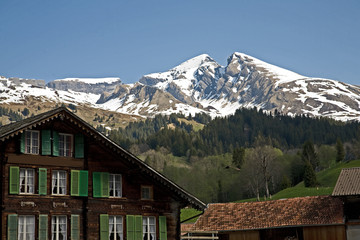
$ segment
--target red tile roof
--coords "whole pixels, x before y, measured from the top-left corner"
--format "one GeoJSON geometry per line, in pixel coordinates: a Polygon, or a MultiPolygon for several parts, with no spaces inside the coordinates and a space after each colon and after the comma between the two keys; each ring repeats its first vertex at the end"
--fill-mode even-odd
{"type": "Polygon", "coordinates": [[[183,234],[188,232],[192,229],[193,225],[193,223],[182,223],[181,226],[181,233],[183,234]]]}
{"type": "Polygon", "coordinates": [[[345,196],[356,195],[360,195],[360,167],[355,167],[357,168],[350,168],[342,169],[332,194],[334,196],[345,196]]]}
{"type": "Polygon", "coordinates": [[[197,221],[191,230],[212,231],[224,231],[245,230],[300,226],[329,225],[344,224],[343,211],[343,204],[341,200],[330,196],[316,196],[314,197],[303,197],[280,200],[276,200],[259,202],[229,203],[209,204],[205,212],[197,221]]]}

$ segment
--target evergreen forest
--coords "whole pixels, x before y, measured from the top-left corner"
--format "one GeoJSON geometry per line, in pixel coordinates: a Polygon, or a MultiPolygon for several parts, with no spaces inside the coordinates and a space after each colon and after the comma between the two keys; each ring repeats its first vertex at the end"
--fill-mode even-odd
{"type": "Polygon", "coordinates": [[[108,131],[103,126],[99,125],[98,130],[103,132],[116,142],[142,159],[147,163],[205,202],[223,202],[249,198],[269,198],[278,191],[295,185],[304,180],[306,187],[316,187],[321,185],[316,178],[316,173],[330,167],[339,162],[345,162],[360,158],[360,124],[356,122],[341,122],[325,118],[311,118],[307,116],[297,116],[293,117],[267,113],[256,109],[238,109],[235,114],[224,118],[218,118],[212,119],[205,114],[196,114],[192,116],[185,116],[181,114],[172,114],[168,116],[158,115],[151,119],[131,123],[124,128],[108,131]]]}

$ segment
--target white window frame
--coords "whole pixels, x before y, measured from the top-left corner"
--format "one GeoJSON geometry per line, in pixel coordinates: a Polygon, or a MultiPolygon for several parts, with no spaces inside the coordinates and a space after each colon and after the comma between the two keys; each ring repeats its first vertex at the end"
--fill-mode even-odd
{"type": "Polygon", "coordinates": [[[25,153],[29,154],[33,154],[37,155],[39,154],[40,138],[40,131],[36,130],[29,130],[25,131],[25,153]],[[33,136],[36,134],[37,134],[37,136],[33,136]]]}
{"type": "Polygon", "coordinates": [[[112,197],[122,197],[122,175],[120,174],[109,174],[109,196],[112,197]],[[116,179],[117,177],[118,179],[118,180],[116,179]]]}
{"type": "Polygon", "coordinates": [[[52,170],[52,176],[51,189],[52,195],[66,195],[67,193],[67,171],[63,170],[52,170]],[[65,177],[66,178],[61,178],[61,173],[63,173],[65,177]],[[59,193],[61,189],[62,189],[62,193],[59,193]],[[56,191],[55,193],[54,189],[55,187],[56,191]],[[64,182],[64,184],[61,183],[64,182]],[[61,181],[62,180],[64,181],[61,181]]]}
{"type": "Polygon", "coordinates": [[[35,169],[29,168],[20,168],[19,175],[19,193],[22,194],[34,194],[35,190],[35,169]],[[30,171],[32,173],[32,177],[30,173],[30,171]],[[21,182],[25,181],[24,182],[24,183],[21,182]],[[22,187],[23,185],[23,189],[22,187]]]}
{"type": "Polygon", "coordinates": [[[51,239],[54,240],[67,240],[67,216],[63,215],[54,215],[53,217],[52,215],[51,228],[51,239]],[[61,224],[60,220],[64,220],[65,218],[65,224],[62,225],[65,225],[65,230],[61,229],[61,224]],[[64,238],[60,239],[60,234],[62,233],[64,234],[64,238]]]}
{"type": "Polygon", "coordinates": [[[18,218],[18,240],[34,240],[35,238],[35,216],[33,215],[20,215],[18,218]]]}
{"type": "Polygon", "coordinates": [[[59,155],[61,156],[68,157],[72,157],[73,155],[73,134],[71,134],[59,133],[59,155]],[[67,137],[70,137],[70,145],[68,142],[67,137]]]}
{"type": "Polygon", "coordinates": [[[152,240],[157,239],[156,236],[156,217],[154,216],[144,216],[142,217],[143,221],[143,240],[152,240]]]}
{"type": "Polygon", "coordinates": [[[112,240],[123,240],[123,216],[111,216],[110,214],[109,219],[109,239],[112,240]],[[120,238],[117,236],[119,233],[120,237],[120,238]],[[112,235],[113,233],[113,237],[112,235]]]}

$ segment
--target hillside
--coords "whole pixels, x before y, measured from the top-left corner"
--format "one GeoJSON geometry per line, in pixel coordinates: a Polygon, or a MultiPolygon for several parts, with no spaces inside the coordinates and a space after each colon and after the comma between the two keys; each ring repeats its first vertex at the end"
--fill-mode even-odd
{"type": "Polygon", "coordinates": [[[336,184],[336,182],[341,171],[341,169],[345,168],[360,167],[360,160],[356,160],[352,161],[343,163],[339,163],[335,165],[328,169],[326,169],[317,173],[317,179],[319,183],[319,187],[315,188],[306,188],[303,182],[301,182],[295,186],[283,190],[275,194],[271,199],[278,199],[296,197],[308,196],[327,195],[331,194],[336,184]]]}

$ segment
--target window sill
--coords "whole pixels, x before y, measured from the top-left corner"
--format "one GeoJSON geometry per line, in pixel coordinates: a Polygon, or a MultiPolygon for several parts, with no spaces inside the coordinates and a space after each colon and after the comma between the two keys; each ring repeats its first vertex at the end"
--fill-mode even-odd
{"type": "Polygon", "coordinates": [[[148,199],[142,198],[139,200],[144,201],[154,201],[154,199],[148,199]]]}
{"type": "Polygon", "coordinates": [[[107,198],[112,199],[121,200],[125,200],[128,198],[124,197],[117,197],[111,196],[107,198]]]}

